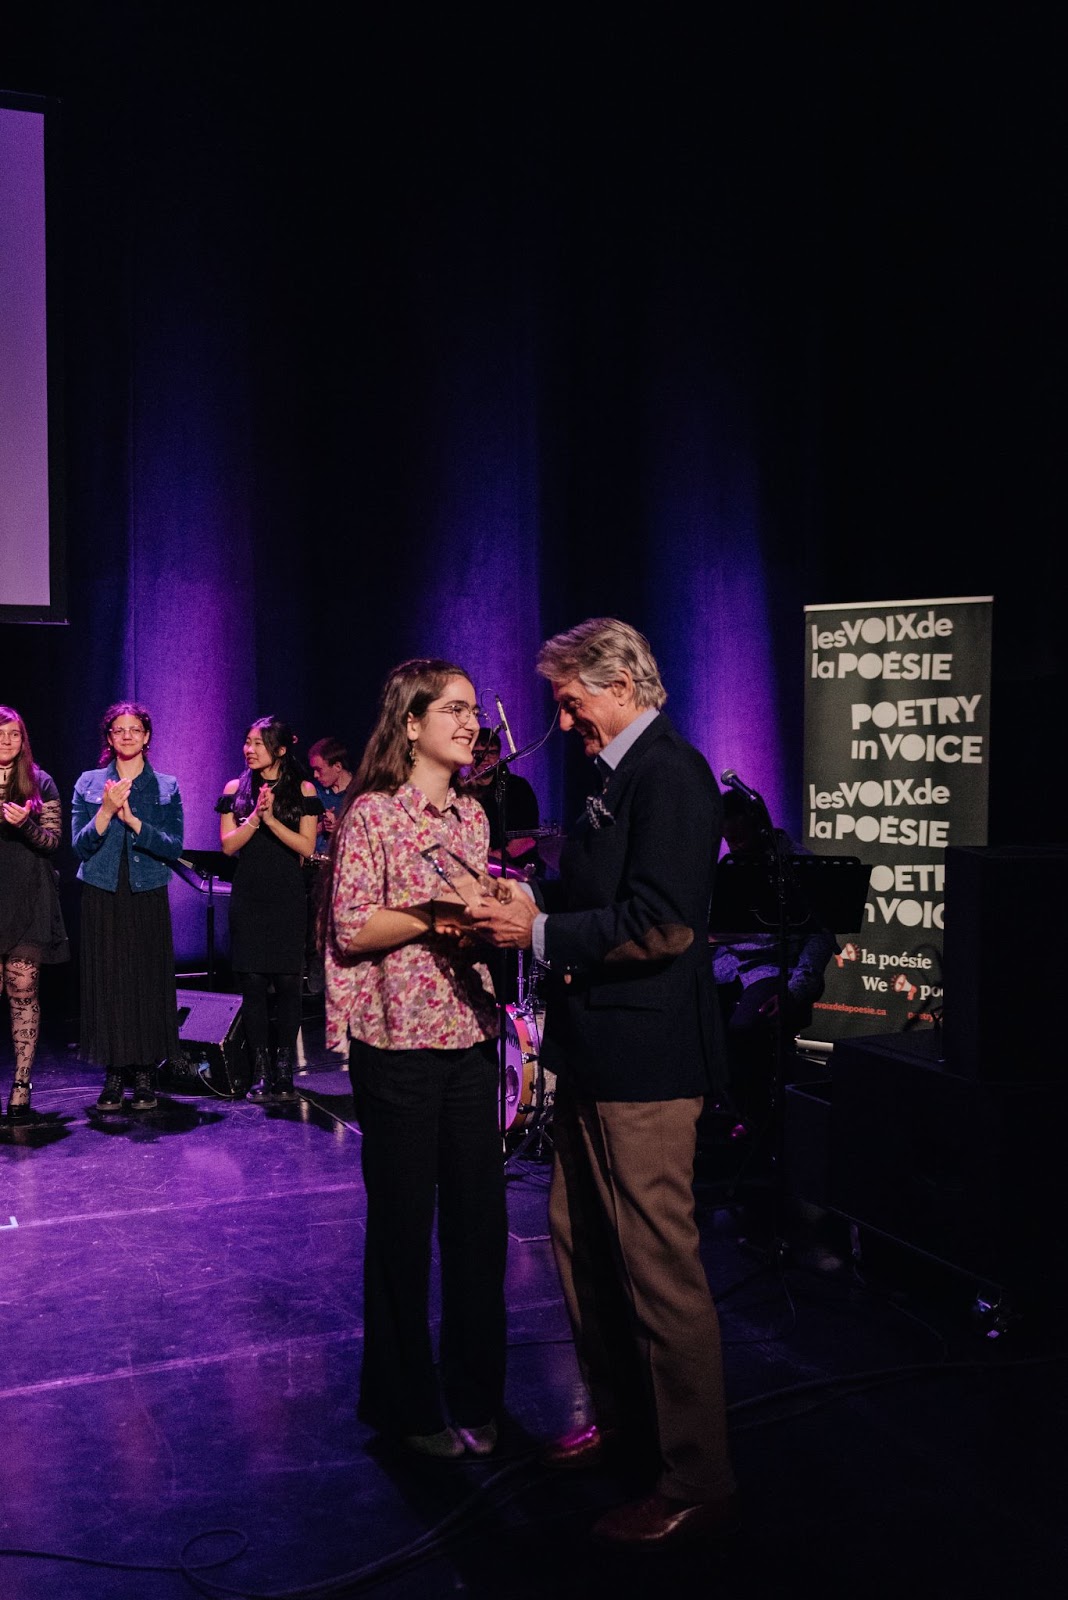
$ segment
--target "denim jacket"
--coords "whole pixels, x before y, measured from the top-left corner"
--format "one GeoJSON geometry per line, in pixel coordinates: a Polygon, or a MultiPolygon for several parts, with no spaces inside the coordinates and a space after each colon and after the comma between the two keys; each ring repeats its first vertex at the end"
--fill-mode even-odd
{"type": "Polygon", "coordinates": [[[143,826],[138,834],[114,816],[102,836],[96,831],[94,819],[102,801],[106,781],[119,778],[114,758],[107,766],[82,772],[75,785],[72,808],[72,845],[81,863],[76,876],[91,885],[114,892],[118,886],[121,852],[126,848],[131,891],[140,892],[165,886],[172,874],[168,863],[179,857],[183,842],[183,808],[176,778],[155,771],[146,759],[142,772],[134,779],[130,795],[130,807],[143,826]]]}

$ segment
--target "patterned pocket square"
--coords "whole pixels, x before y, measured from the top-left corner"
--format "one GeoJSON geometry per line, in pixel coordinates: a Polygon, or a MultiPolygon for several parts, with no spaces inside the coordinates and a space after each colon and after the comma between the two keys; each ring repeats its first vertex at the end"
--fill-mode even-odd
{"type": "Polygon", "coordinates": [[[591,795],[586,798],[585,804],[587,816],[591,826],[595,829],[614,824],[615,819],[599,795],[591,795]]]}

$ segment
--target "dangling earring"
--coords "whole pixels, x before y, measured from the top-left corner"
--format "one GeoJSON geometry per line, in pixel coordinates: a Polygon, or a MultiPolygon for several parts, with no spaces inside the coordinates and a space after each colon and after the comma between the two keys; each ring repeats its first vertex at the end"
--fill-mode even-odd
{"type": "Polygon", "coordinates": [[[409,741],[406,754],[406,758],[409,765],[414,766],[416,755],[416,748],[414,742],[409,741]]]}

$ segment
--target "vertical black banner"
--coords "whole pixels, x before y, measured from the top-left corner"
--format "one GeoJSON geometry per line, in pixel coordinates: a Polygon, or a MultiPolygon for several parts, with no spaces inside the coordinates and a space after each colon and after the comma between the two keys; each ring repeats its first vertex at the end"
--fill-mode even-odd
{"type": "Polygon", "coordinates": [[[987,838],[990,669],[992,598],[981,598],[806,606],[805,693],[804,842],[817,855],[853,855],[873,868],[862,928],[838,935],[841,952],[828,967],[826,991],[804,1036],[816,1042],[933,1025],[941,1014],[943,906],[945,847],[985,845],[987,838]]]}

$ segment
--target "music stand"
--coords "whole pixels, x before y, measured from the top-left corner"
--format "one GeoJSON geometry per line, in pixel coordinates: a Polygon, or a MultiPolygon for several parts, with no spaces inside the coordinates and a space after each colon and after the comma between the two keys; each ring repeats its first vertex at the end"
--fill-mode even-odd
{"type": "Polygon", "coordinates": [[[862,926],[872,867],[851,856],[821,856],[788,853],[782,846],[786,836],[775,829],[762,850],[726,857],[718,863],[709,917],[709,932],[728,934],[762,933],[775,935],[778,975],[769,1128],[773,1139],[773,1249],[781,1245],[779,1217],[784,1134],[784,1098],[786,1075],[787,1016],[790,939],[818,933],[852,933],[862,926]]]}
{"type": "Polygon", "coordinates": [[[213,991],[215,974],[215,898],[217,894],[229,895],[236,864],[236,857],[229,856],[220,850],[187,850],[172,864],[178,876],[198,892],[206,895],[207,987],[213,991]]]}

